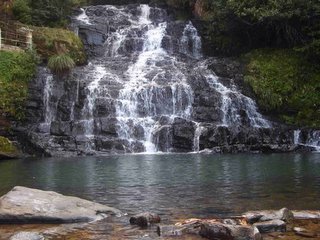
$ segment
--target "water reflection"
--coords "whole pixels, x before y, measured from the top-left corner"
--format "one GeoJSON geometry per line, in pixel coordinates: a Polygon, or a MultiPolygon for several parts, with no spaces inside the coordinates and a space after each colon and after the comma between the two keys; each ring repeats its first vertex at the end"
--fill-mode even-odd
{"type": "Polygon", "coordinates": [[[320,169],[319,154],[288,154],[254,155],[247,154],[231,155],[208,155],[186,154],[171,155],[129,155],[102,157],[87,157],[63,159],[56,158],[48,159],[29,159],[0,162],[0,193],[3,194],[16,185],[20,185],[48,190],[56,191],[64,194],[77,196],[98,202],[111,205],[129,213],[134,213],[146,210],[153,210],[159,212],[165,218],[194,216],[203,217],[222,214],[238,214],[249,209],[259,209],[288,207],[294,209],[320,209],[320,204],[317,200],[320,196],[320,169]]]}

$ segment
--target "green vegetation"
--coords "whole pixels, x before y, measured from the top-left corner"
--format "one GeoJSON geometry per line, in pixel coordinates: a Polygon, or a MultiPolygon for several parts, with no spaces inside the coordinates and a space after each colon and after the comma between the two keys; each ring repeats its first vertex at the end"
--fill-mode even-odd
{"type": "Polygon", "coordinates": [[[4,137],[0,136],[0,153],[16,153],[17,151],[16,147],[13,145],[11,141],[4,137]]]}
{"type": "Polygon", "coordinates": [[[36,69],[37,60],[33,52],[12,52],[0,51],[0,115],[10,117],[18,120],[24,118],[24,103],[27,97],[28,81],[34,76],[36,69]]]}
{"type": "Polygon", "coordinates": [[[33,27],[34,33],[34,42],[36,49],[38,53],[44,60],[48,60],[52,56],[60,54],[68,54],[72,58],[74,62],[78,65],[84,64],[86,61],[86,56],[83,44],[78,36],[77,36],[72,32],[68,30],[59,28],[35,27],[33,27]]]}
{"type": "MultiPolygon", "coordinates": [[[[27,97],[28,87],[28,81],[34,76],[36,65],[39,61],[38,56],[46,63],[52,57],[50,68],[56,73],[66,72],[72,68],[76,64],[80,65],[86,63],[86,57],[83,45],[79,37],[69,30],[61,28],[50,28],[41,26],[60,27],[66,26],[68,17],[74,6],[78,6],[87,1],[79,0],[36,0],[8,0],[0,4],[0,10],[4,11],[5,15],[4,21],[9,19],[18,20],[23,23],[28,24],[33,31],[33,39],[35,52],[31,51],[26,53],[20,52],[10,52],[0,51],[0,116],[9,119],[19,120],[24,118],[24,103],[27,97]]],[[[16,26],[16,22],[8,22],[6,26],[9,29],[15,30],[17,26],[21,27],[21,24],[16,26]]]]}
{"type": "Polygon", "coordinates": [[[55,55],[49,58],[48,65],[49,69],[53,72],[57,74],[63,74],[71,70],[75,65],[75,64],[72,58],[69,56],[65,54],[61,54],[59,55],[55,55]]]}
{"type": "Polygon", "coordinates": [[[253,51],[245,56],[245,60],[247,64],[245,79],[252,87],[257,96],[259,105],[267,111],[275,113],[288,123],[295,124],[303,126],[320,127],[320,66],[309,64],[302,54],[292,50],[286,49],[262,49],[253,51]]]}
{"type": "Polygon", "coordinates": [[[68,22],[68,17],[72,12],[72,8],[78,6],[85,4],[88,1],[84,0],[14,0],[12,8],[12,11],[16,19],[23,23],[38,26],[57,27],[66,26],[68,22]]]}

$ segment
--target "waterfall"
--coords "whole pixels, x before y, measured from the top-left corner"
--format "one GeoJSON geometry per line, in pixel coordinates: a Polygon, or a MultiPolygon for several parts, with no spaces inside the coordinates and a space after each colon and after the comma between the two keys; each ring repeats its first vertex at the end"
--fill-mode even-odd
{"type": "Polygon", "coordinates": [[[94,130],[94,118],[95,102],[99,94],[100,89],[98,88],[100,87],[99,83],[106,74],[106,71],[104,67],[99,65],[95,65],[93,81],[88,85],[87,89],[88,91],[87,98],[85,106],[83,110],[83,115],[87,118],[83,121],[86,123],[85,126],[85,135],[89,137],[93,136],[94,130]]]}
{"type": "Polygon", "coordinates": [[[301,130],[297,129],[299,130],[294,130],[294,144],[296,144],[296,145],[300,144],[300,138],[301,130]]]}
{"type": "MultiPolygon", "coordinates": [[[[168,54],[162,47],[162,41],[165,35],[167,25],[165,22],[157,24],[152,23],[149,17],[151,8],[147,5],[141,5],[141,15],[135,28],[148,28],[144,35],[144,40],[142,50],[138,55],[137,60],[128,69],[126,73],[128,80],[123,89],[120,90],[116,108],[117,112],[117,119],[119,124],[118,133],[120,138],[133,142],[137,140],[142,141],[146,152],[151,153],[156,151],[156,147],[153,140],[153,134],[159,126],[156,120],[158,116],[163,115],[188,118],[191,116],[193,97],[192,90],[186,82],[185,76],[174,66],[176,59],[168,54]],[[157,83],[157,79],[164,78],[167,73],[157,66],[162,61],[167,61],[167,64],[173,68],[177,76],[170,76],[176,81],[169,85],[157,83]],[[142,128],[144,137],[138,140],[135,135],[135,128],[142,128]],[[172,106],[162,106],[167,100],[169,96],[172,100],[172,106]],[[154,72],[157,73],[150,79],[149,75],[154,72]],[[186,103],[181,101],[184,98],[188,99],[186,103]]],[[[117,39],[125,40],[126,35],[117,39]]],[[[119,47],[119,40],[116,40],[116,46],[119,47]]]]}
{"type": "Polygon", "coordinates": [[[53,88],[53,75],[49,73],[49,70],[45,68],[39,68],[39,72],[44,75],[43,80],[43,96],[42,100],[43,106],[43,120],[41,124],[40,123],[40,128],[42,132],[50,132],[50,126],[55,117],[56,108],[55,103],[54,104],[51,100],[53,88]]]}
{"type": "Polygon", "coordinates": [[[92,25],[90,22],[90,20],[86,13],[85,9],[81,8],[80,11],[81,9],[82,13],[76,17],[76,21],[77,20],[87,25],[92,25]]]}
{"type": "Polygon", "coordinates": [[[220,108],[223,113],[220,126],[224,126],[241,125],[242,123],[241,121],[240,110],[243,110],[246,114],[248,118],[251,127],[266,128],[270,128],[271,126],[269,122],[258,112],[257,107],[254,101],[250,98],[244,95],[238,90],[234,84],[230,87],[225,86],[222,82],[219,81],[219,77],[217,76],[209,69],[207,61],[203,61],[198,65],[198,70],[205,78],[211,88],[218,92],[221,96],[221,104],[220,108]]]}
{"type": "MultiPolygon", "coordinates": [[[[126,6],[90,6],[82,10],[81,14],[73,19],[73,24],[76,29],[80,29],[89,57],[89,65],[75,68],[69,78],[61,81],[52,81],[52,76],[45,79],[45,86],[43,91],[44,121],[47,127],[52,129],[48,141],[56,151],[69,151],[79,154],[89,154],[97,152],[109,153],[164,152],[201,152],[200,142],[211,141],[210,134],[214,134],[216,128],[227,129],[226,132],[242,128],[268,128],[272,125],[260,114],[254,101],[242,93],[233,79],[227,79],[227,83],[210,69],[212,58],[206,58],[202,52],[201,38],[191,21],[173,21],[165,10],[147,5],[134,4],[126,6]]],[[[201,144],[208,148],[208,144],[201,144]]],[[[240,141],[246,142],[245,138],[240,141]]]]}
{"type": "Polygon", "coordinates": [[[189,21],[184,28],[182,36],[180,40],[180,52],[188,56],[193,58],[198,59],[202,58],[202,44],[200,36],[198,34],[197,30],[190,21],[189,21]]]}
{"type": "Polygon", "coordinates": [[[294,144],[299,145],[310,147],[314,149],[315,151],[320,152],[320,130],[303,130],[297,129],[299,130],[294,130],[293,139],[294,137],[294,144]]]}
{"type": "Polygon", "coordinates": [[[200,151],[200,139],[202,132],[204,128],[202,127],[200,123],[195,122],[195,130],[193,144],[193,151],[196,152],[196,153],[200,151]]]}

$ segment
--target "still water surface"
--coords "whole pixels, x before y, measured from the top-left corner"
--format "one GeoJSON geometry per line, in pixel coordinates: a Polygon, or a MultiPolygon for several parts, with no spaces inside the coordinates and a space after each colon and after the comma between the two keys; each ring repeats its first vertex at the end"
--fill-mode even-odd
{"type": "Polygon", "coordinates": [[[46,190],[56,191],[63,194],[76,196],[112,206],[130,214],[148,210],[160,213],[164,219],[169,219],[191,217],[209,217],[223,215],[235,215],[247,210],[262,209],[277,209],[285,206],[291,209],[320,209],[320,153],[312,154],[272,154],[268,155],[254,154],[220,155],[175,154],[159,155],[124,155],[101,157],[45,158],[33,158],[0,162],[0,195],[4,194],[14,186],[19,185],[46,190]]]}

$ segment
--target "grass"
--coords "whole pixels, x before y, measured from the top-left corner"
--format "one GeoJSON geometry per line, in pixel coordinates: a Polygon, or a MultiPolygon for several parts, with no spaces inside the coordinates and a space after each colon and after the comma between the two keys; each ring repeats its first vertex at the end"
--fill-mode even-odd
{"type": "Polygon", "coordinates": [[[48,65],[49,69],[54,73],[58,74],[62,74],[70,71],[75,65],[75,63],[71,57],[66,54],[58,54],[60,55],[55,55],[49,58],[48,65]]]}

